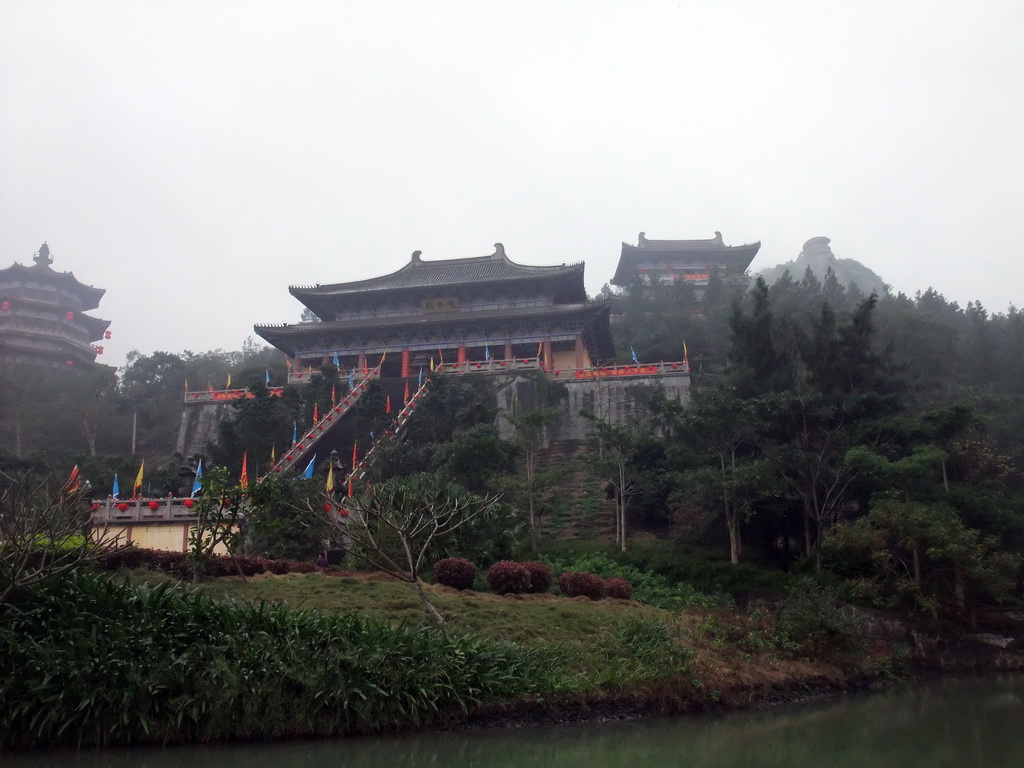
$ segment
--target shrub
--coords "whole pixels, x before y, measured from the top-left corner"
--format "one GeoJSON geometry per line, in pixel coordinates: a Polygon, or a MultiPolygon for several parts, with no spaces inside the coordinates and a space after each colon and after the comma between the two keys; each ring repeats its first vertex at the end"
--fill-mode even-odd
{"type": "Polygon", "coordinates": [[[319,572],[320,570],[314,563],[304,562],[291,562],[290,565],[289,572],[302,574],[319,572]]]}
{"type": "Polygon", "coordinates": [[[289,560],[268,560],[267,565],[267,569],[271,574],[281,575],[289,572],[292,564],[289,560]]]}
{"type": "Polygon", "coordinates": [[[530,576],[530,587],[528,591],[532,593],[542,593],[546,592],[550,589],[552,582],[552,572],[549,566],[542,562],[536,561],[532,561],[521,564],[527,569],[530,576]]]}
{"type": "Polygon", "coordinates": [[[487,571],[486,578],[493,592],[500,595],[509,594],[521,594],[529,591],[531,584],[530,572],[521,564],[506,560],[497,562],[487,571]]]}
{"type": "Polygon", "coordinates": [[[604,581],[593,574],[574,571],[566,571],[559,578],[559,587],[563,594],[568,597],[585,596],[593,600],[600,600],[603,596],[604,581]]]}
{"type": "Polygon", "coordinates": [[[633,586],[628,580],[616,577],[612,577],[605,580],[603,585],[604,593],[606,597],[622,599],[629,599],[632,594],[633,586]]]}
{"type": "Polygon", "coordinates": [[[462,590],[472,589],[477,572],[477,567],[471,562],[463,558],[446,558],[436,562],[433,567],[433,572],[435,579],[438,583],[451,588],[462,590]]]}

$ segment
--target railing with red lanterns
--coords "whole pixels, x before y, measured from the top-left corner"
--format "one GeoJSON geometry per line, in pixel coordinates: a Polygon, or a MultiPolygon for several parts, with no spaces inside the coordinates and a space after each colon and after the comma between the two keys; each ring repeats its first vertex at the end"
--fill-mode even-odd
{"type": "Polygon", "coordinates": [[[196,506],[199,502],[194,498],[171,497],[163,498],[141,498],[126,500],[112,499],[95,500],[90,508],[93,525],[105,526],[127,524],[154,523],[195,522],[197,515],[196,506]]]}

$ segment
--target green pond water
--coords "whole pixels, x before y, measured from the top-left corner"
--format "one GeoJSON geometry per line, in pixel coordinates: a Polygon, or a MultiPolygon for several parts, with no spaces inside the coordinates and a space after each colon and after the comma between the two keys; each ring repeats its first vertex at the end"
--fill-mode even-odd
{"type": "Polygon", "coordinates": [[[502,766],[613,768],[655,768],[689,766],[704,768],[897,768],[1024,768],[1024,675],[993,677],[948,678],[903,686],[883,693],[850,695],[823,703],[788,705],[765,711],[559,727],[534,727],[466,732],[433,733],[396,737],[196,747],[114,749],[82,752],[52,751],[0,756],[1,768],[48,766],[64,768],[169,768],[177,765],[192,768],[380,768],[402,766],[441,768],[488,768],[502,766]]]}

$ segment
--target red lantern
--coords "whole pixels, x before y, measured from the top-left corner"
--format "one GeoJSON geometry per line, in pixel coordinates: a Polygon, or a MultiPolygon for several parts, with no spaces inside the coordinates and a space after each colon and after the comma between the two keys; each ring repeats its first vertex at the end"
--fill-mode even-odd
{"type": "Polygon", "coordinates": [[[325,502],[324,505],[324,509],[326,512],[330,512],[332,510],[332,506],[329,502],[325,502]]]}
{"type": "Polygon", "coordinates": [[[9,311],[10,307],[10,302],[6,301],[4,301],[1,306],[3,311],[9,311]]]}
{"type": "Polygon", "coordinates": [[[343,517],[347,516],[348,515],[348,511],[345,507],[340,507],[338,510],[338,514],[343,517]]]}
{"type": "Polygon", "coordinates": [[[160,503],[155,500],[151,500],[148,505],[151,510],[155,511],[159,508],[159,504],[160,503]]]}
{"type": "Polygon", "coordinates": [[[96,348],[97,354],[103,354],[104,352],[104,348],[103,346],[99,346],[96,348]]]}
{"type": "Polygon", "coordinates": [[[184,500],[184,505],[187,509],[191,509],[194,505],[195,501],[191,498],[188,498],[184,500]]]}
{"type": "Polygon", "coordinates": [[[106,330],[108,331],[105,331],[104,338],[109,340],[112,336],[112,332],[110,330],[106,330]]]}
{"type": "Polygon", "coordinates": [[[74,363],[70,360],[66,360],[68,361],[65,361],[65,365],[70,366],[74,365],[72,364],[74,363]]]}
{"type": "Polygon", "coordinates": [[[100,507],[100,505],[93,503],[90,508],[93,512],[97,511],[100,507]]]}
{"type": "Polygon", "coordinates": [[[122,512],[126,512],[129,507],[128,503],[122,502],[117,505],[118,510],[122,512]]]}
{"type": "Polygon", "coordinates": [[[70,311],[69,310],[66,314],[66,318],[69,322],[70,321],[74,320],[74,312],[70,311]]]}

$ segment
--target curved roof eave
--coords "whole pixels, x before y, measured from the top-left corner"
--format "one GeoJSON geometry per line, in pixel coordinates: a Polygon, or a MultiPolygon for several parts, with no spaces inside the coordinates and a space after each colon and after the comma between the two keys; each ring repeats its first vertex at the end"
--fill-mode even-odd
{"type": "Polygon", "coordinates": [[[73,272],[58,272],[44,265],[25,266],[15,262],[10,267],[0,270],[0,281],[8,271],[13,274],[43,280],[48,280],[58,285],[62,285],[77,293],[82,305],[80,309],[83,311],[97,308],[100,300],[105,293],[105,289],[95,288],[81,282],[75,277],[73,272]]]}

